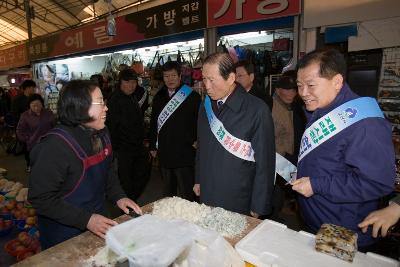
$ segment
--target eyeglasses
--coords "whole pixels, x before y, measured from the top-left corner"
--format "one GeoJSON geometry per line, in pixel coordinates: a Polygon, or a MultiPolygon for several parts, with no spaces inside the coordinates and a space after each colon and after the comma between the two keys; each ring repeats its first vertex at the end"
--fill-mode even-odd
{"type": "Polygon", "coordinates": [[[90,104],[95,105],[100,105],[104,107],[106,104],[107,103],[103,100],[99,102],[93,102],[90,104]]]}

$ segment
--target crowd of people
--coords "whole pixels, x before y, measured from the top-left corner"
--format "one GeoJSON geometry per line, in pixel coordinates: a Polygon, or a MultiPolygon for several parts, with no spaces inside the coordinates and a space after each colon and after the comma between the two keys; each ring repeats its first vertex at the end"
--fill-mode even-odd
{"type": "Polygon", "coordinates": [[[182,82],[180,64],[171,60],[162,66],[163,84],[149,104],[149,93],[138,84],[138,76],[131,68],[120,70],[117,87],[106,98],[102,91],[100,77],[92,77],[91,81],[76,80],[66,83],[61,90],[57,106],[57,124],[54,114],[44,108],[42,96],[34,94],[35,82],[28,80],[21,85],[21,93],[10,104],[0,89],[0,115],[4,117],[8,108],[13,115],[18,139],[25,144],[27,170],[31,169],[29,181],[29,200],[38,212],[42,246],[48,248],[82,232],[87,229],[102,237],[116,222],[108,218],[104,203],[106,197],[127,214],[131,208],[137,213],[142,212],[136,203],[148,183],[152,159],[158,157],[164,196],[177,196],[258,218],[276,218],[288,193],[297,199],[305,230],[315,233],[323,223],[332,223],[355,231],[358,235],[358,246],[360,251],[373,251],[378,235],[385,236],[389,230],[400,219],[400,197],[394,198],[387,207],[380,206],[381,200],[394,191],[395,158],[389,121],[385,120],[375,99],[357,96],[346,83],[346,64],[343,54],[331,49],[311,52],[300,59],[297,69],[282,74],[271,97],[255,84],[254,65],[247,61],[234,62],[228,53],[213,53],[203,60],[202,73],[206,94],[203,100],[197,92],[182,82]],[[277,153],[287,159],[288,164],[297,165],[297,176],[287,184],[286,178],[275,173],[277,153]],[[149,148],[144,145],[145,134],[143,114],[150,105],[152,109],[149,133],[149,148]],[[355,117],[359,118],[353,123],[348,122],[355,117]]]}

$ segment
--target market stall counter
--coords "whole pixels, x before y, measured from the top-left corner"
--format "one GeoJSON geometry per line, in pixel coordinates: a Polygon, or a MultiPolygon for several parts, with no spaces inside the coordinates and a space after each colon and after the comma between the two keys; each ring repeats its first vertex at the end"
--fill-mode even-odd
{"type": "MultiPolygon", "coordinates": [[[[95,235],[89,231],[86,232],[35,255],[13,265],[14,267],[49,266],[97,266],[90,264],[91,260],[101,249],[105,247],[105,240],[95,235]]],[[[245,230],[239,235],[232,238],[226,238],[227,241],[233,246],[256,227],[261,221],[261,220],[246,216],[247,226],[245,230]]],[[[147,214],[153,212],[153,202],[142,207],[143,212],[147,214]]],[[[115,219],[119,224],[133,218],[127,215],[123,215],[115,219]]]]}

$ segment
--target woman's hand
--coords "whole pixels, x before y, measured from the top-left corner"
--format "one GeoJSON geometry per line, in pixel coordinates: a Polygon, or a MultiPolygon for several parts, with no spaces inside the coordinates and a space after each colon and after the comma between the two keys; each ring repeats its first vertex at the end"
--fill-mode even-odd
{"type": "Polygon", "coordinates": [[[121,210],[127,214],[129,214],[129,208],[133,209],[136,213],[142,215],[143,213],[140,207],[132,200],[128,198],[123,198],[119,200],[118,200],[116,204],[121,210]]]}
{"type": "Polygon", "coordinates": [[[87,225],[87,229],[89,230],[93,233],[97,235],[102,238],[105,238],[105,235],[109,228],[118,224],[116,221],[110,219],[98,214],[92,214],[87,225]]]}

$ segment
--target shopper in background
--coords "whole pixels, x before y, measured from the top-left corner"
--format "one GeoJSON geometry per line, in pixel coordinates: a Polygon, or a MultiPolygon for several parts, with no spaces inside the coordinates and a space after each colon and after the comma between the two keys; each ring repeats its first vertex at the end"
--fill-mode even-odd
{"type": "Polygon", "coordinates": [[[237,82],[249,93],[261,99],[262,100],[267,104],[271,111],[272,111],[272,98],[263,91],[263,89],[257,87],[254,83],[255,78],[254,73],[254,65],[248,61],[244,60],[245,61],[239,61],[236,65],[236,82],[237,82]]]}
{"type": "MultiPolygon", "coordinates": [[[[302,102],[297,93],[296,72],[291,72],[287,73],[284,73],[277,82],[273,99],[272,117],[274,122],[276,152],[278,153],[295,165],[297,165],[297,159],[302,135],[305,129],[306,119],[304,114],[302,102]]],[[[274,189],[273,210],[271,218],[275,220],[282,221],[279,215],[283,207],[285,200],[292,200],[294,204],[295,195],[291,189],[286,186],[286,181],[277,174],[276,184],[274,189]]]]}
{"type": "Polygon", "coordinates": [[[10,109],[11,102],[10,98],[5,91],[5,89],[0,87],[0,122],[1,124],[4,120],[4,117],[9,113],[10,109]]]}
{"type": "Polygon", "coordinates": [[[42,97],[38,94],[32,94],[28,99],[28,103],[30,108],[22,114],[19,121],[16,129],[16,133],[19,140],[25,143],[27,148],[25,152],[26,167],[26,171],[30,173],[30,159],[29,154],[33,147],[38,141],[40,137],[47,133],[53,127],[55,123],[55,118],[53,114],[50,110],[44,109],[44,101],[42,97]]]}
{"type": "MultiPolygon", "coordinates": [[[[11,107],[11,112],[13,119],[13,125],[15,128],[18,124],[20,117],[22,113],[29,109],[28,99],[34,92],[36,87],[36,83],[32,80],[25,80],[20,86],[21,92],[12,100],[11,107]]],[[[27,153],[26,143],[18,139],[18,136],[17,139],[13,146],[6,150],[8,151],[6,152],[13,153],[16,155],[27,153]]]]}
{"type": "Polygon", "coordinates": [[[164,185],[164,192],[166,196],[178,196],[190,200],[194,200],[194,195],[192,190],[194,183],[194,171],[196,147],[197,129],[197,121],[198,111],[201,100],[200,95],[189,87],[183,84],[181,80],[181,71],[179,63],[175,61],[171,61],[163,64],[163,75],[164,85],[158,92],[153,99],[151,120],[150,127],[150,152],[153,157],[158,155],[161,168],[161,172],[164,185]],[[183,99],[179,98],[183,92],[186,98],[183,99]],[[170,115],[167,119],[164,115],[169,113],[170,115]]]}
{"type": "Polygon", "coordinates": [[[296,165],[302,135],[305,129],[306,120],[304,112],[302,108],[304,104],[301,99],[299,99],[297,91],[296,74],[284,73],[278,81],[275,89],[275,93],[273,97],[273,104],[272,115],[274,123],[276,152],[280,154],[296,165]]]}
{"type": "Polygon", "coordinates": [[[262,100],[247,93],[243,87],[235,82],[235,66],[228,53],[215,53],[208,56],[203,63],[203,79],[208,95],[199,110],[198,129],[198,144],[196,168],[196,183],[193,189],[196,195],[200,196],[200,200],[207,205],[219,207],[232,211],[250,215],[256,217],[269,214],[272,208],[272,198],[275,176],[275,152],[273,123],[270,111],[267,106],[262,100]],[[210,128],[210,125],[218,126],[210,128]]]}
{"type": "Polygon", "coordinates": [[[144,123],[142,111],[134,94],[137,87],[137,74],[131,69],[123,69],[119,75],[119,82],[116,89],[112,94],[108,102],[109,110],[107,114],[107,119],[106,123],[110,131],[112,144],[114,150],[116,163],[118,167],[118,174],[122,187],[130,198],[136,201],[142,193],[149,179],[147,171],[148,164],[147,163],[148,156],[145,152],[143,143],[144,135],[144,123]]]}
{"type": "Polygon", "coordinates": [[[110,227],[116,225],[115,221],[106,217],[105,201],[106,197],[126,213],[130,212],[128,208],[134,209],[137,214],[142,212],[135,202],[126,197],[119,184],[118,178],[111,172],[112,148],[104,122],[106,117],[107,107],[104,102],[100,89],[91,81],[75,80],[66,84],[61,91],[57,111],[60,123],[46,135],[42,139],[33,149],[31,154],[32,170],[29,182],[29,190],[28,199],[38,213],[38,222],[42,249],[46,249],[80,234],[87,229],[102,238],[110,227]]]}
{"type": "Polygon", "coordinates": [[[29,109],[28,99],[30,95],[31,95],[35,92],[36,84],[33,80],[25,80],[20,86],[21,91],[20,94],[15,97],[12,102],[11,107],[11,111],[14,119],[15,125],[17,125],[19,120],[22,113],[29,109]]]}
{"type": "Polygon", "coordinates": [[[330,223],[342,226],[355,231],[358,235],[358,247],[361,252],[369,251],[375,241],[370,231],[363,233],[358,225],[369,213],[377,209],[380,198],[391,192],[394,186],[395,172],[395,160],[390,123],[384,117],[375,100],[370,98],[361,98],[353,92],[345,82],[346,76],[346,63],[343,55],[336,50],[318,50],[305,55],[298,64],[297,82],[299,93],[305,103],[308,122],[305,136],[302,140],[299,156],[297,179],[292,185],[293,190],[298,192],[298,200],[305,223],[311,232],[317,232],[323,223],[330,223]],[[351,125],[346,124],[350,118],[362,118],[357,122],[351,125]],[[335,112],[331,111],[345,104],[342,111],[335,112]]]}

